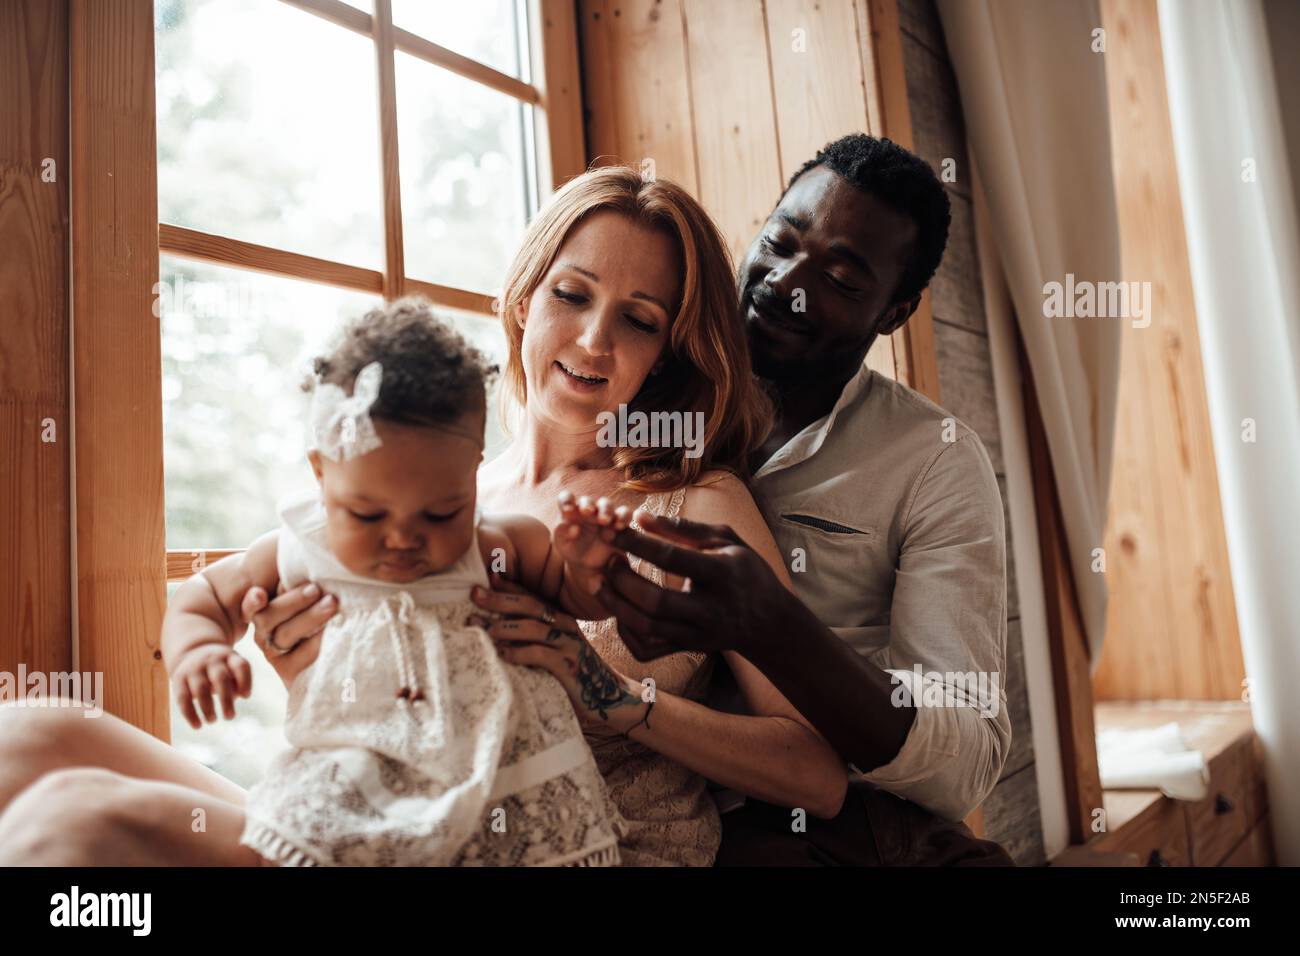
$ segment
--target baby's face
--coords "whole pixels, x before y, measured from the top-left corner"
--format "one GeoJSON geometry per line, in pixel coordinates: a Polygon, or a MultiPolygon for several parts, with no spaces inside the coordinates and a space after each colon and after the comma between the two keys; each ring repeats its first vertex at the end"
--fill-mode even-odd
{"type": "Polygon", "coordinates": [[[373,424],[383,446],[350,461],[334,462],[313,451],[309,456],[322,488],[330,550],[346,568],[356,574],[393,583],[408,583],[449,568],[468,548],[473,540],[477,469],[483,458],[484,411],[471,412],[446,429],[392,424],[378,419],[373,424]]]}

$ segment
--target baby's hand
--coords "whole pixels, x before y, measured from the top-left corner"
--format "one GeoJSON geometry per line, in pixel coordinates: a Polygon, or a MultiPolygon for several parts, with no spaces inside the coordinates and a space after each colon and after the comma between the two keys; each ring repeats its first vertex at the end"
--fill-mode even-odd
{"type": "Polygon", "coordinates": [[[217,721],[212,697],[214,689],[219,696],[226,719],[235,718],[234,701],[235,695],[247,698],[251,693],[251,669],[247,660],[227,646],[219,643],[201,645],[192,649],[182,657],[171,675],[177,702],[188,723],[195,729],[200,729],[202,724],[196,711],[196,703],[209,724],[217,721]]]}
{"type": "Polygon", "coordinates": [[[632,510],[626,506],[612,508],[607,498],[601,498],[593,503],[587,495],[577,498],[568,490],[559,495],[561,520],[554,530],[553,541],[557,553],[570,565],[592,571],[599,571],[618,550],[611,543],[616,531],[625,529],[630,525],[632,510]]]}

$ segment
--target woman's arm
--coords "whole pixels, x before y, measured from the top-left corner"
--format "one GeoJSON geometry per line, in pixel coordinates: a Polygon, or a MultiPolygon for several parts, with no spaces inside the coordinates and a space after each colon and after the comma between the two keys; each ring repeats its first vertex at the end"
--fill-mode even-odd
{"type": "MultiPolygon", "coordinates": [[[[572,621],[560,616],[557,620],[567,639],[555,640],[556,627],[536,621],[499,621],[491,626],[492,635],[506,644],[507,659],[548,669],[564,683],[585,726],[598,732],[623,733],[723,785],[770,802],[802,808],[819,817],[832,818],[840,809],[847,786],[847,769],[837,754],[761,673],[738,654],[725,655],[753,716],[726,714],[660,690],[651,697],[634,675],[618,675],[598,658],[572,621]]],[[[730,476],[692,489],[687,496],[687,513],[734,527],[772,566],[775,573],[788,588],[789,581],[772,539],[746,488],[730,476]]],[[[494,593],[478,602],[487,609],[538,617],[542,609],[537,599],[494,593]]],[[[667,583],[681,588],[680,578],[667,583]]]]}

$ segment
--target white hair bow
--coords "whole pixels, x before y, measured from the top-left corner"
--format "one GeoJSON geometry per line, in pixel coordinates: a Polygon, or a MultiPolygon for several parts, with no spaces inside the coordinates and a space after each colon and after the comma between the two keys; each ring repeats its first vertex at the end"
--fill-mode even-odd
{"type": "Polygon", "coordinates": [[[371,420],[369,410],[378,397],[382,380],[382,365],[375,361],[361,369],[356,378],[351,397],[338,385],[318,382],[314,392],[310,416],[313,438],[317,451],[336,461],[346,461],[366,454],[382,445],[371,420]]]}

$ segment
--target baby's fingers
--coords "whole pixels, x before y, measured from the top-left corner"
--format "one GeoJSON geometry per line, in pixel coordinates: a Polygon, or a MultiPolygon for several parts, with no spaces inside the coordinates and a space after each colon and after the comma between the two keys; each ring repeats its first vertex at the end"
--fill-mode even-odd
{"type": "Polygon", "coordinates": [[[186,682],[182,678],[175,683],[175,700],[184,718],[191,727],[196,730],[200,729],[202,724],[195,709],[191,693],[186,682]]]}
{"type": "Polygon", "coordinates": [[[252,680],[251,667],[248,661],[239,654],[232,651],[227,658],[227,665],[234,678],[236,689],[239,695],[246,698],[251,695],[251,684],[252,680]]]}
{"type": "Polygon", "coordinates": [[[208,677],[219,699],[223,716],[227,719],[233,719],[235,715],[234,706],[234,699],[236,691],[235,680],[224,660],[215,660],[208,665],[207,672],[208,677]]]}
{"type": "Polygon", "coordinates": [[[188,685],[190,693],[208,723],[215,723],[217,719],[211,695],[212,691],[211,683],[206,673],[199,671],[189,676],[188,685]]]}

